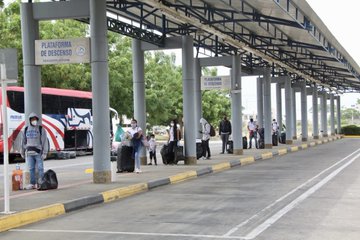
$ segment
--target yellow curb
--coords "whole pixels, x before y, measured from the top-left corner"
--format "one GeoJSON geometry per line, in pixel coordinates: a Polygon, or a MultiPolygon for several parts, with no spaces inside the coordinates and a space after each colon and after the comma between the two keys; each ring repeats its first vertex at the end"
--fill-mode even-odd
{"type": "Polygon", "coordinates": [[[0,232],[6,231],[10,229],[18,227],[32,223],[42,220],[60,215],[65,214],[65,209],[63,204],[55,204],[51,205],[26,211],[17,213],[3,217],[0,218],[0,232]]]}
{"type": "Polygon", "coordinates": [[[316,142],[312,142],[311,141],[310,146],[316,146],[316,142]]]}
{"type": "Polygon", "coordinates": [[[228,162],[224,163],[222,163],[214,165],[212,167],[213,172],[216,172],[221,171],[226,169],[230,169],[231,167],[230,163],[228,162]]]}
{"type": "Polygon", "coordinates": [[[308,145],[307,144],[303,144],[301,145],[302,149],[307,149],[308,147],[308,145]]]}
{"type": "Polygon", "coordinates": [[[261,154],[262,159],[268,159],[273,157],[273,153],[272,152],[269,152],[261,154]]]}
{"type": "Polygon", "coordinates": [[[183,181],[188,180],[186,179],[196,178],[197,176],[197,172],[195,171],[188,171],[186,172],[174,175],[169,177],[171,184],[177,183],[183,181]]]}
{"type": "Polygon", "coordinates": [[[360,138],[360,135],[344,135],[343,138],[360,138]]]}
{"type": "Polygon", "coordinates": [[[108,202],[113,201],[117,199],[124,198],[135,194],[140,192],[147,191],[148,189],[148,184],[146,183],[138,183],[140,184],[136,184],[125,187],[115,189],[107,191],[100,193],[103,195],[104,201],[104,202],[108,202]]]}
{"type": "Polygon", "coordinates": [[[248,157],[247,157],[240,159],[240,161],[241,165],[245,165],[250,164],[254,162],[255,162],[255,158],[252,156],[248,157]]]}
{"type": "Polygon", "coordinates": [[[279,149],[278,152],[279,155],[283,155],[287,154],[287,149],[279,149]]]}
{"type": "Polygon", "coordinates": [[[94,173],[93,172],[93,168],[87,168],[89,169],[85,169],[85,173],[88,174],[94,173]]]}
{"type": "Polygon", "coordinates": [[[299,150],[299,147],[298,146],[294,146],[292,147],[291,148],[291,152],[294,152],[299,150]]]}

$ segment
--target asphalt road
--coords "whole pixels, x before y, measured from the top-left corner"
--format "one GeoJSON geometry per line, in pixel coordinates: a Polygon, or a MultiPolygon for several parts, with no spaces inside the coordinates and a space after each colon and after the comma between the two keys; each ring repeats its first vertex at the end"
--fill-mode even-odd
{"type": "Polygon", "coordinates": [[[185,182],[159,188],[128,198],[99,206],[91,207],[42,222],[11,230],[0,235],[1,240],[26,239],[46,240],[51,239],[125,239],[129,240],[154,239],[200,239],[228,239],[295,240],[299,239],[314,240],[329,240],[334,239],[360,240],[360,156],[359,139],[347,139],[340,142],[333,142],[305,150],[273,158],[272,160],[259,161],[251,165],[233,168],[227,171],[205,176],[185,182]]]}

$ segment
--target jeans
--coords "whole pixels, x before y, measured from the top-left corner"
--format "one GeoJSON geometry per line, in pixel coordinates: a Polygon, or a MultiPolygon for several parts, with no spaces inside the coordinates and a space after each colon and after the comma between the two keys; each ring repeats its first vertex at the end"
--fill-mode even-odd
{"type": "Polygon", "coordinates": [[[227,133],[221,133],[222,147],[222,153],[224,153],[225,149],[227,152],[227,145],[229,138],[229,134],[227,133]]]}
{"type": "Polygon", "coordinates": [[[137,150],[136,152],[135,150],[135,169],[140,169],[140,155],[142,150],[142,146],[139,146],[137,150]]]}
{"type": "Polygon", "coordinates": [[[37,182],[35,172],[35,167],[37,168],[38,172],[38,179],[42,179],[44,174],[43,159],[41,158],[41,154],[37,154],[33,155],[28,155],[27,158],[26,156],[29,167],[30,175],[30,184],[35,185],[37,182]]]}

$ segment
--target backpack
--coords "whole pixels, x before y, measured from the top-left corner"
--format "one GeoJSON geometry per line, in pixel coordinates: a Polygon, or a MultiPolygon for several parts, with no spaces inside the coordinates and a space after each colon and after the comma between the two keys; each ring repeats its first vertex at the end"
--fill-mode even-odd
{"type": "Polygon", "coordinates": [[[210,124],[209,123],[210,127],[210,136],[213,137],[216,135],[214,127],[210,124]]]}
{"type": "Polygon", "coordinates": [[[40,182],[37,190],[41,191],[44,190],[57,189],[58,187],[58,182],[56,174],[53,170],[49,169],[49,170],[45,172],[43,177],[42,178],[40,182]]]}

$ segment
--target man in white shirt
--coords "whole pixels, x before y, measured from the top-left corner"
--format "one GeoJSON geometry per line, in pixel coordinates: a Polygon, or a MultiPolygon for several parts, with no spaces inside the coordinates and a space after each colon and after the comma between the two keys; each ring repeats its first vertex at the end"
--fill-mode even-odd
{"type": "Polygon", "coordinates": [[[258,148],[257,137],[257,132],[258,126],[254,120],[253,122],[253,118],[250,118],[250,122],[249,120],[248,125],[247,127],[249,132],[249,149],[252,148],[252,139],[256,140],[255,141],[255,145],[257,149],[258,148]]]}

